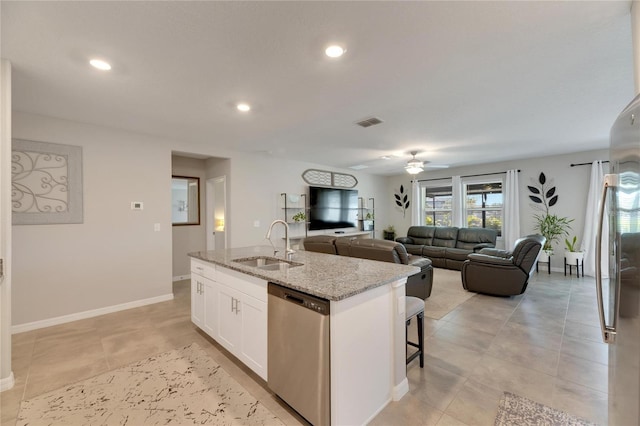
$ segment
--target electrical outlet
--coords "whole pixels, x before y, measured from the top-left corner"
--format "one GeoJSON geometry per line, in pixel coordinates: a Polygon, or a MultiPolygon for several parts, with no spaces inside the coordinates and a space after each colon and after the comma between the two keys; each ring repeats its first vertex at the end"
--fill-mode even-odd
{"type": "Polygon", "coordinates": [[[161,229],[161,224],[159,223],[155,223],[154,226],[154,230],[155,232],[159,232],[161,229]]]}
{"type": "Polygon", "coordinates": [[[253,222],[254,227],[259,228],[260,226],[260,221],[258,220],[254,220],[254,224],[253,222]]]}
{"type": "Polygon", "coordinates": [[[134,210],[143,210],[143,202],[131,202],[131,209],[134,210]]]}

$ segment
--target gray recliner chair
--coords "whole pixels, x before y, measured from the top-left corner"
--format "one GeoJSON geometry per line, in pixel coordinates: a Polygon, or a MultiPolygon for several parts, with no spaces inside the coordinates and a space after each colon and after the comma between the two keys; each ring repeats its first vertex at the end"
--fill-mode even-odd
{"type": "Polygon", "coordinates": [[[509,296],[522,294],[526,289],[528,281],[532,274],[539,254],[547,239],[540,235],[529,235],[516,241],[513,251],[508,251],[486,248],[481,250],[477,253],[469,254],[468,259],[463,263],[461,271],[463,286],[466,290],[474,292],[500,296],[509,296]]]}

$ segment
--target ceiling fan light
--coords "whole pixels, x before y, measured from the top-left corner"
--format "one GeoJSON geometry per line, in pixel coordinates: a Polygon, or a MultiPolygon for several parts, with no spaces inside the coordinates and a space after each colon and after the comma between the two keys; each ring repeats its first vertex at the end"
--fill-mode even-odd
{"type": "Polygon", "coordinates": [[[411,151],[412,156],[411,160],[406,163],[405,169],[409,174],[414,175],[420,173],[424,171],[424,163],[421,161],[416,159],[415,157],[417,153],[417,151],[411,151]]]}

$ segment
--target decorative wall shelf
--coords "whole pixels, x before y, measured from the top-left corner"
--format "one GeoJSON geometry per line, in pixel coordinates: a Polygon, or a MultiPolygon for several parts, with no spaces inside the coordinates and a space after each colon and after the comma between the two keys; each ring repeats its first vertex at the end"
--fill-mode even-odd
{"type": "Polygon", "coordinates": [[[356,178],[352,175],[327,171],[315,169],[307,169],[302,175],[303,180],[307,183],[311,185],[346,188],[352,188],[356,186],[358,182],[356,178]]]}

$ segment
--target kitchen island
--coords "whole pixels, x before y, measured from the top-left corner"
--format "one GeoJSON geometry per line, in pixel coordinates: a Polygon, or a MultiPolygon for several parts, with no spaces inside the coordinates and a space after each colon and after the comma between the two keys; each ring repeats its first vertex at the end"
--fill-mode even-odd
{"type": "Polygon", "coordinates": [[[294,253],[290,263],[265,269],[260,268],[254,260],[274,257],[272,247],[262,246],[190,253],[192,260],[192,321],[268,382],[267,369],[267,284],[272,283],[327,300],[330,304],[330,416],[332,425],[348,425],[366,424],[392,400],[399,400],[408,390],[405,359],[405,283],[407,277],[419,271],[417,267],[377,261],[302,251],[294,253]]]}

